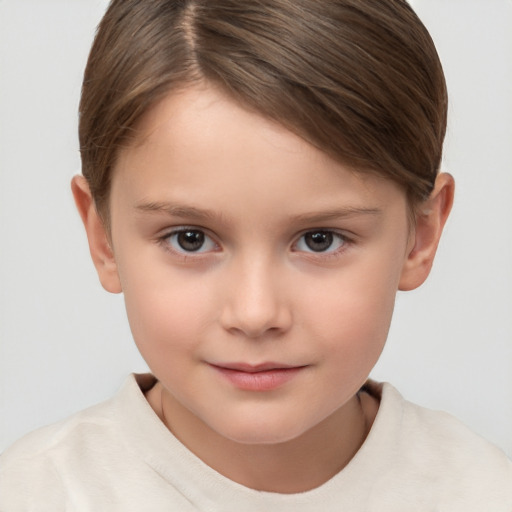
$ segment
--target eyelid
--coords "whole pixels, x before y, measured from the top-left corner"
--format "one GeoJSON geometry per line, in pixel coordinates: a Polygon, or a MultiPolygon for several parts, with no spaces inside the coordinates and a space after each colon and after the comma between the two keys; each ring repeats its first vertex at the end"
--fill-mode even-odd
{"type": "Polygon", "coordinates": [[[346,251],[354,242],[354,236],[350,236],[344,231],[331,228],[310,228],[299,233],[292,245],[292,251],[294,252],[303,253],[309,257],[326,258],[335,257],[346,251]],[[325,251],[301,250],[294,249],[302,238],[309,233],[317,233],[319,232],[332,233],[334,236],[343,241],[342,245],[338,249],[325,251]]]}
{"type": "MultiPolygon", "coordinates": [[[[200,226],[194,225],[178,225],[164,229],[156,238],[157,243],[170,253],[185,260],[205,258],[213,253],[222,251],[222,247],[217,238],[210,230],[200,226]],[[206,251],[195,251],[177,250],[168,243],[168,239],[172,236],[188,230],[203,232],[207,238],[211,240],[216,248],[206,251]]],[[[320,258],[326,259],[336,257],[350,248],[358,237],[354,234],[348,233],[346,231],[333,228],[310,228],[300,232],[292,243],[291,248],[292,252],[301,253],[309,257],[320,258]],[[300,239],[307,234],[316,232],[328,232],[343,240],[342,246],[335,250],[320,251],[318,252],[312,250],[308,251],[295,249],[300,239]]]]}
{"type": "Polygon", "coordinates": [[[221,248],[215,236],[210,233],[209,230],[199,226],[187,225],[180,225],[165,229],[157,238],[157,241],[164,249],[173,254],[186,259],[193,258],[199,258],[204,257],[213,252],[217,252],[221,248]],[[212,250],[200,251],[202,250],[194,251],[187,251],[174,248],[168,241],[171,237],[187,231],[198,231],[203,233],[206,239],[209,239],[216,247],[212,250]]]}

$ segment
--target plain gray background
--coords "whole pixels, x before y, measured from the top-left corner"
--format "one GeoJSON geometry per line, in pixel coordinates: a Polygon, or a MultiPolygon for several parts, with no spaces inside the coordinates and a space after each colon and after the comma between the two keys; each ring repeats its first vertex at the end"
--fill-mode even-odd
{"type": "MultiPolygon", "coordinates": [[[[89,258],[85,235],[72,201],[69,185],[71,177],[80,170],[77,139],[77,109],[82,73],[95,28],[107,3],[103,0],[0,0],[0,451],[28,431],[61,418],[114,394],[128,373],[147,369],[133,345],[126,321],[122,296],[109,295],[101,289],[89,258]]],[[[456,202],[430,280],[418,291],[399,294],[388,345],[372,377],[393,382],[406,398],[429,407],[447,410],[512,455],[512,0],[416,0],[413,4],[431,32],[444,63],[451,98],[449,127],[444,168],[455,176],[457,184],[456,202]]]]}

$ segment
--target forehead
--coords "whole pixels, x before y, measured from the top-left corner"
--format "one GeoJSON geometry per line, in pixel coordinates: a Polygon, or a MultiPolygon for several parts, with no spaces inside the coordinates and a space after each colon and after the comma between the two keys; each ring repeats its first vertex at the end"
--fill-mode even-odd
{"type": "MultiPolygon", "coordinates": [[[[310,145],[279,124],[241,105],[218,88],[204,82],[171,93],[149,110],[138,125],[132,148],[154,148],[164,143],[168,148],[180,152],[189,152],[190,157],[194,154],[200,158],[199,148],[220,153],[228,148],[232,153],[236,142],[240,152],[249,155],[254,146],[266,144],[277,152],[290,155],[302,153],[310,145]]],[[[315,156],[324,157],[323,153],[319,150],[315,156]]]]}
{"type": "Polygon", "coordinates": [[[310,207],[332,206],[337,202],[350,204],[357,208],[359,203],[373,202],[375,208],[381,203],[396,199],[403,203],[404,195],[397,185],[381,177],[348,168],[280,125],[242,107],[218,90],[208,85],[200,85],[171,94],[147,112],[138,127],[138,135],[132,144],[120,152],[113,178],[113,193],[117,190],[129,195],[132,202],[165,200],[166,196],[188,201],[213,201],[220,207],[237,204],[248,209],[256,198],[282,203],[282,209],[292,204],[310,203],[310,207]]]}

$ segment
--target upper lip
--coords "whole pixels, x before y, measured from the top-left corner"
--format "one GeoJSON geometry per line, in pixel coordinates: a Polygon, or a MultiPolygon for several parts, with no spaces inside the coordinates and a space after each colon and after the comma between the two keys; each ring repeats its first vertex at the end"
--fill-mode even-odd
{"type": "Polygon", "coordinates": [[[212,365],[219,368],[243,372],[250,373],[254,373],[275,370],[282,370],[302,367],[304,365],[292,365],[280,363],[272,362],[266,362],[257,364],[253,364],[241,362],[236,362],[232,363],[212,363],[212,365]]]}

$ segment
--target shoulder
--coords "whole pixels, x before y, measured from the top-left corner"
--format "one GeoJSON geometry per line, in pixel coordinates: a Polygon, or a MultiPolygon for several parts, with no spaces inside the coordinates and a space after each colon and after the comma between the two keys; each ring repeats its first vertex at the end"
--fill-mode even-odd
{"type": "Polygon", "coordinates": [[[468,504],[468,510],[512,510],[512,461],[499,449],[472,431],[461,422],[446,412],[431,410],[412,403],[406,400],[390,384],[384,384],[380,386],[382,394],[381,415],[381,425],[384,430],[389,428],[388,439],[393,447],[390,471],[396,475],[407,473],[407,482],[422,482],[424,489],[444,497],[443,499],[454,506],[462,502],[468,504]],[[507,509],[497,508],[506,503],[507,509]],[[496,509],[488,506],[495,503],[496,509]]]}
{"type": "Polygon", "coordinates": [[[40,428],[26,435],[17,441],[0,456],[0,468],[3,472],[8,468],[23,461],[35,460],[56,454],[65,447],[72,445],[80,439],[84,440],[95,435],[98,431],[105,432],[105,427],[111,423],[113,412],[112,401],[107,401],[84,410],[66,419],[51,425],[40,428]]]}
{"type": "Polygon", "coordinates": [[[460,474],[477,474],[484,473],[489,474],[489,470],[493,468],[501,470],[500,474],[512,478],[512,463],[501,450],[470,429],[459,420],[450,414],[443,411],[433,410],[414,404],[402,398],[396,390],[392,389],[401,405],[402,414],[401,423],[405,443],[416,446],[416,452],[426,460],[438,461],[462,472],[460,474]]]}
{"type": "Polygon", "coordinates": [[[81,412],[67,419],[52,425],[38,429],[17,441],[0,456],[0,505],[6,506],[5,499],[9,505],[11,497],[15,503],[21,505],[29,502],[35,495],[45,500],[46,504],[60,510],[65,508],[66,496],[66,473],[61,469],[80,459],[80,453],[86,453],[92,449],[95,453],[100,450],[102,445],[108,444],[109,430],[109,409],[111,404],[107,402],[81,412]]]}
{"type": "Polygon", "coordinates": [[[46,505],[40,510],[65,510],[74,508],[71,495],[78,482],[82,486],[95,487],[99,468],[110,466],[114,460],[121,464],[129,459],[130,453],[124,443],[123,430],[130,427],[126,417],[131,401],[137,400],[136,392],[141,393],[136,381],[132,376],[127,382],[121,391],[111,399],[87,409],[53,425],[41,428],[25,436],[15,443],[0,456],[0,510],[28,510],[35,500],[42,500],[46,505]]]}

